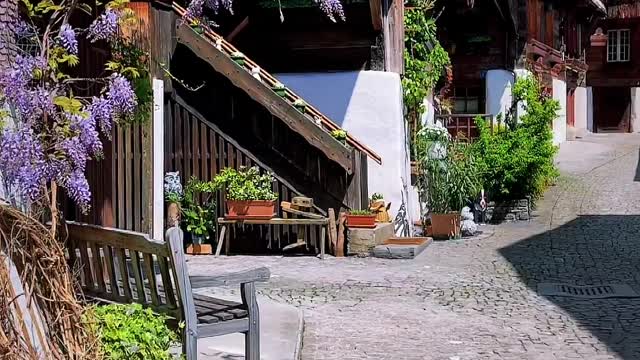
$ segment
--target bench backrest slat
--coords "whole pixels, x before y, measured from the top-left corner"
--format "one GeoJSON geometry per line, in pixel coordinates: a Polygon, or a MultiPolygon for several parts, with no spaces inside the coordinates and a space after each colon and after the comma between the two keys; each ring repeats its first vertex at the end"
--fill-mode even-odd
{"type": "Polygon", "coordinates": [[[138,302],[157,311],[166,313],[179,319],[183,318],[181,306],[178,300],[176,277],[170,269],[174,268],[171,251],[164,242],[151,239],[148,235],[124,230],[71,222],[67,224],[69,237],[67,246],[69,261],[80,274],[82,290],[89,296],[107,301],[126,303],[138,302]]]}

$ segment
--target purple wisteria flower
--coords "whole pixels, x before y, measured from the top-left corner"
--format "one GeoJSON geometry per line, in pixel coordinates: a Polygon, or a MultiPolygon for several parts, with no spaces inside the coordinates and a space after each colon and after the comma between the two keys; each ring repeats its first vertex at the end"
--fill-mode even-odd
{"type": "Polygon", "coordinates": [[[189,4],[186,10],[184,17],[189,20],[194,19],[199,19],[202,17],[203,11],[203,7],[205,3],[205,0],[192,0],[189,4]]]}
{"type": "Polygon", "coordinates": [[[111,76],[106,95],[107,101],[111,104],[113,113],[118,117],[127,117],[132,115],[137,105],[137,99],[130,83],[125,77],[119,74],[115,74],[111,76]]]}
{"type": "MultiPolygon", "coordinates": [[[[78,146],[77,152],[83,151],[87,154],[91,154],[98,157],[102,155],[102,149],[103,151],[102,143],[99,136],[94,119],[90,116],[74,115],[67,114],[66,116],[70,123],[70,128],[78,134],[77,140],[73,144],[78,146]]],[[[78,159],[75,155],[71,157],[74,161],[78,159]]]]}
{"type": "Polygon", "coordinates": [[[315,0],[316,4],[318,2],[321,9],[332,21],[336,22],[336,16],[340,18],[341,20],[345,20],[344,10],[342,4],[339,0],[315,0]]]}
{"type": "Polygon", "coordinates": [[[35,135],[32,128],[5,128],[0,137],[0,162],[2,166],[3,175],[8,184],[13,185],[17,185],[21,194],[32,200],[38,199],[42,194],[45,178],[45,158],[41,142],[35,135]]]}
{"type": "Polygon", "coordinates": [[[58,33],[58,38],[60,42],[64,49],[71,54],[77,55],[78,51],[78,43],[75,32],[69,24],[63,24],[60,28],[59,35],[58,33]]]}
{"type": "Polygon", "coordinates": [[[18,55],[13,65],[0,71],[0,89],[2,89],[4,97],[4,102],[14,107],[24,122],[32,122],[47,113],[53,113],[55,109],[50,91],[42,87],[35,87],[31,86],[34,79],[34,74],[37,69],[41,70],[46,67],[46,63],[44,59],[37,57],[18,55]]]}
{"type": "Polygon", "coordinates": [[[83,213],[87,213],[90,207],[91,193],[88,182],[82,170],[76,169],[69,174],[69,175],[62,183],[65,188],[68,195],[80,208],[83,213]]]}
{"type": "Polygon", "coordinates": [[[101,132],[110,139],[111,134],[112,124],[113,108],[110,102],[106,99],[102,97],[98,98],[93,96],[92,103],[88,107],[89,116],[92,118],[95,123],[99,125],[101,132]]]}
{"type": "Polygon", "coordinates": [[[92,42],[100,40],[110,40],[114,38],[117,34],[119,29],[119,24],[120,12],[112,9],[108,9],[91,24],[88,30],[87,38],[92,42]]]}

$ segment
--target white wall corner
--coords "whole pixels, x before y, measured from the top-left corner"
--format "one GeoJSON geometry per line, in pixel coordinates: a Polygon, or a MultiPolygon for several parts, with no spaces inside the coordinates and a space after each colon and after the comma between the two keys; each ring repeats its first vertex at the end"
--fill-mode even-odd
{"type": "Polygon", "coordinates": [[[152,194],[153,198],[152,203],[153,212],[152,217],[152,235],[155,240],[164,240],[164,193],[163,189],[164,179],[164,87],[164,80],[153,78],[153,117],[152,121],[153,147],[153,179],[152,183],[153,189],[152,194]]]}
{"type": "Polygon", "coordinates": [[[574,96],[574,120],[575,136],[582,136],[589,131],[588,128],[588,115],[589,111],[588,102],[588,92],[586,87],[580,86],[575,89],[574,96]]]}
{"type": "Polygon", "coordinates": [[[502,69],[496,69],[487,71],[485,84],[486,88],[486,100],[485,113],[493,115],[494,117],[500,114],[504,115],[511,106],[512,102],[512,89],[515,79],[514,73],[510,71],[502,69]]]}
{"type": "Polygon", "coordinates": [[[553,122],[553,142],[555,145],[559,145],[567,140],[566,108],[567,103],[566,100],[567,96],[566,83],[564,80],[553,78],[552,83],[553,99],[559,101],[560,107],[553,122]]]}
{"type": "Polygon", "coordinates": [[[595,132],[594,121],[594,116],[593,95],[593,88],[591,87],[587,87],[586,89],[587,105],[587,130],[591,132],[595,132]]]}
{"type": "Polygon", "coordinates": [[[640,132],[640,87],[631,87],[630,90],[631,94],[630,109],[630,114],[631,132],[640,132]]]}

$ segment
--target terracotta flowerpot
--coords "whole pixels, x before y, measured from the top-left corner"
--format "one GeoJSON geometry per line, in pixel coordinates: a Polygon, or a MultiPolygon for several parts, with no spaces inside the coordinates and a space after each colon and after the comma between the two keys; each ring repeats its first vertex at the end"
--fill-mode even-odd
{"type": "Polygon", "coordinates": [[[347,226],[351,228],[376,228],[376,214],[368,215],[355,215],[347,214],[347,226]]]}
{"type": "Polygon", "coordinates": [[[431,220],[432,234],[433,238],[442,239],[455,239],[460,238],[460,232],[461,218],[460,214],[456,213],[450,213],[446,214],[431,214],[431,220]]]}
{"type": "Polygon", "coordinates": [[[231,219],[272,219],[275,215],[275,201],[267,200],[226,200],[227,213],[224,218],[231,219]]]}

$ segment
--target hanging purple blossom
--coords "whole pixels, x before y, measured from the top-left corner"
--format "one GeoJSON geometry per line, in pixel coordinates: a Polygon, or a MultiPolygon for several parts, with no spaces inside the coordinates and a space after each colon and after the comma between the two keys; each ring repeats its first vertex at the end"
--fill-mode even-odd
{"type": "MultiPolygon", "coordinates": [[[[192,0],[189,4],[186,10],[186,12],[184,17],[189,20],[194,19],[198,19],[202,17],[203,11],[203,6],[205,2],[205,0],[192,0]]],[[[217,6],[217,1],[216,4],[217,6]]]]}
{"type": "Polygon", "coordinates": [[[71,54],[77,55],[78,51],[78,43],[75,32],[71,27],[71,26],[67,24],[63,24],[60,28],[58,38],[62,46],[66,50],[71,54]]]}
{"type": "Polygon", "coordinates": [[[2,133],[0,137],[0,162],[3,167],[2,169],[5,180],[11,185],[17,185],[20,193],[32,200],[36,199],[42,195],[45,171],[45,159],[41,143],[34,134],[33,130],[29,128],[7,128],[2,133]]]}
{"type": "Polygon", "coordinates": [[[84,150],[85,153],[94,155],[95,156],[101,156],[103,148],[96,126],[94,119],[89,116],[87,117],[79,115],[71,115],[67,114],[66,116],[69,120],[71,130],[78,133],[78,142],[74,144],[81,144],[84,149],[78,147],[78,151],[84,150]]]}
{"type": "MultiPolygon", "coordinates": [[[[86,167],[86,162],[90,159],[85,149],[80,137],[74,137],[72,138],[66,139],[60,144],[59,148],[64,152],[75,168],[79,169],[84,171],[86,167]]],[[[56,177],[60,175],[60,173],[56,173],[56,177]]]]}
{"type": "Polygon", "coordinates": [[[111,76],[106,95],[106,99],[110,103],[114,115],[121,118],[132,116],[137,105],[137,99],[130,83],[125,77],[119,74],[115,74],[111,76]]]}
{"type": "Polygon", "coordinates": [[[110,102],[106,99],[102,97],[101,98],[93,97],[92,102],[88,108],[89,115],[93,120],[95,124],[98,124],[103,135],[107,136],[110,139],[111,134],[113,113],[113,108],[110,102]]]}
{"type": "Polygon", "coordinates": [[[82,170],[76,169],[68,176],[63,183],[63,185],[66,189],[67,193],[72,200],[78,205],[83,213],[87,213],[90,207],[91,193],[88,182],[82,170]]]}
{"type": "Polygon", "coordinates": [[[332,21],[336,21],[335,16],[339,17],[343,22],[345,19],[344,10],[342,4],[339,0],[313,0],[318,3],[321,9],[332,21]]]}
{"type": "Polygon", "coordinates": [[[120,13],[117,11],[112,9],[108,9],[91,24],[88,30],[87,38],[92,42],[100,40],[110,40],[114,38],[118,32],[119,28],[119,21],[120,13]]]}

